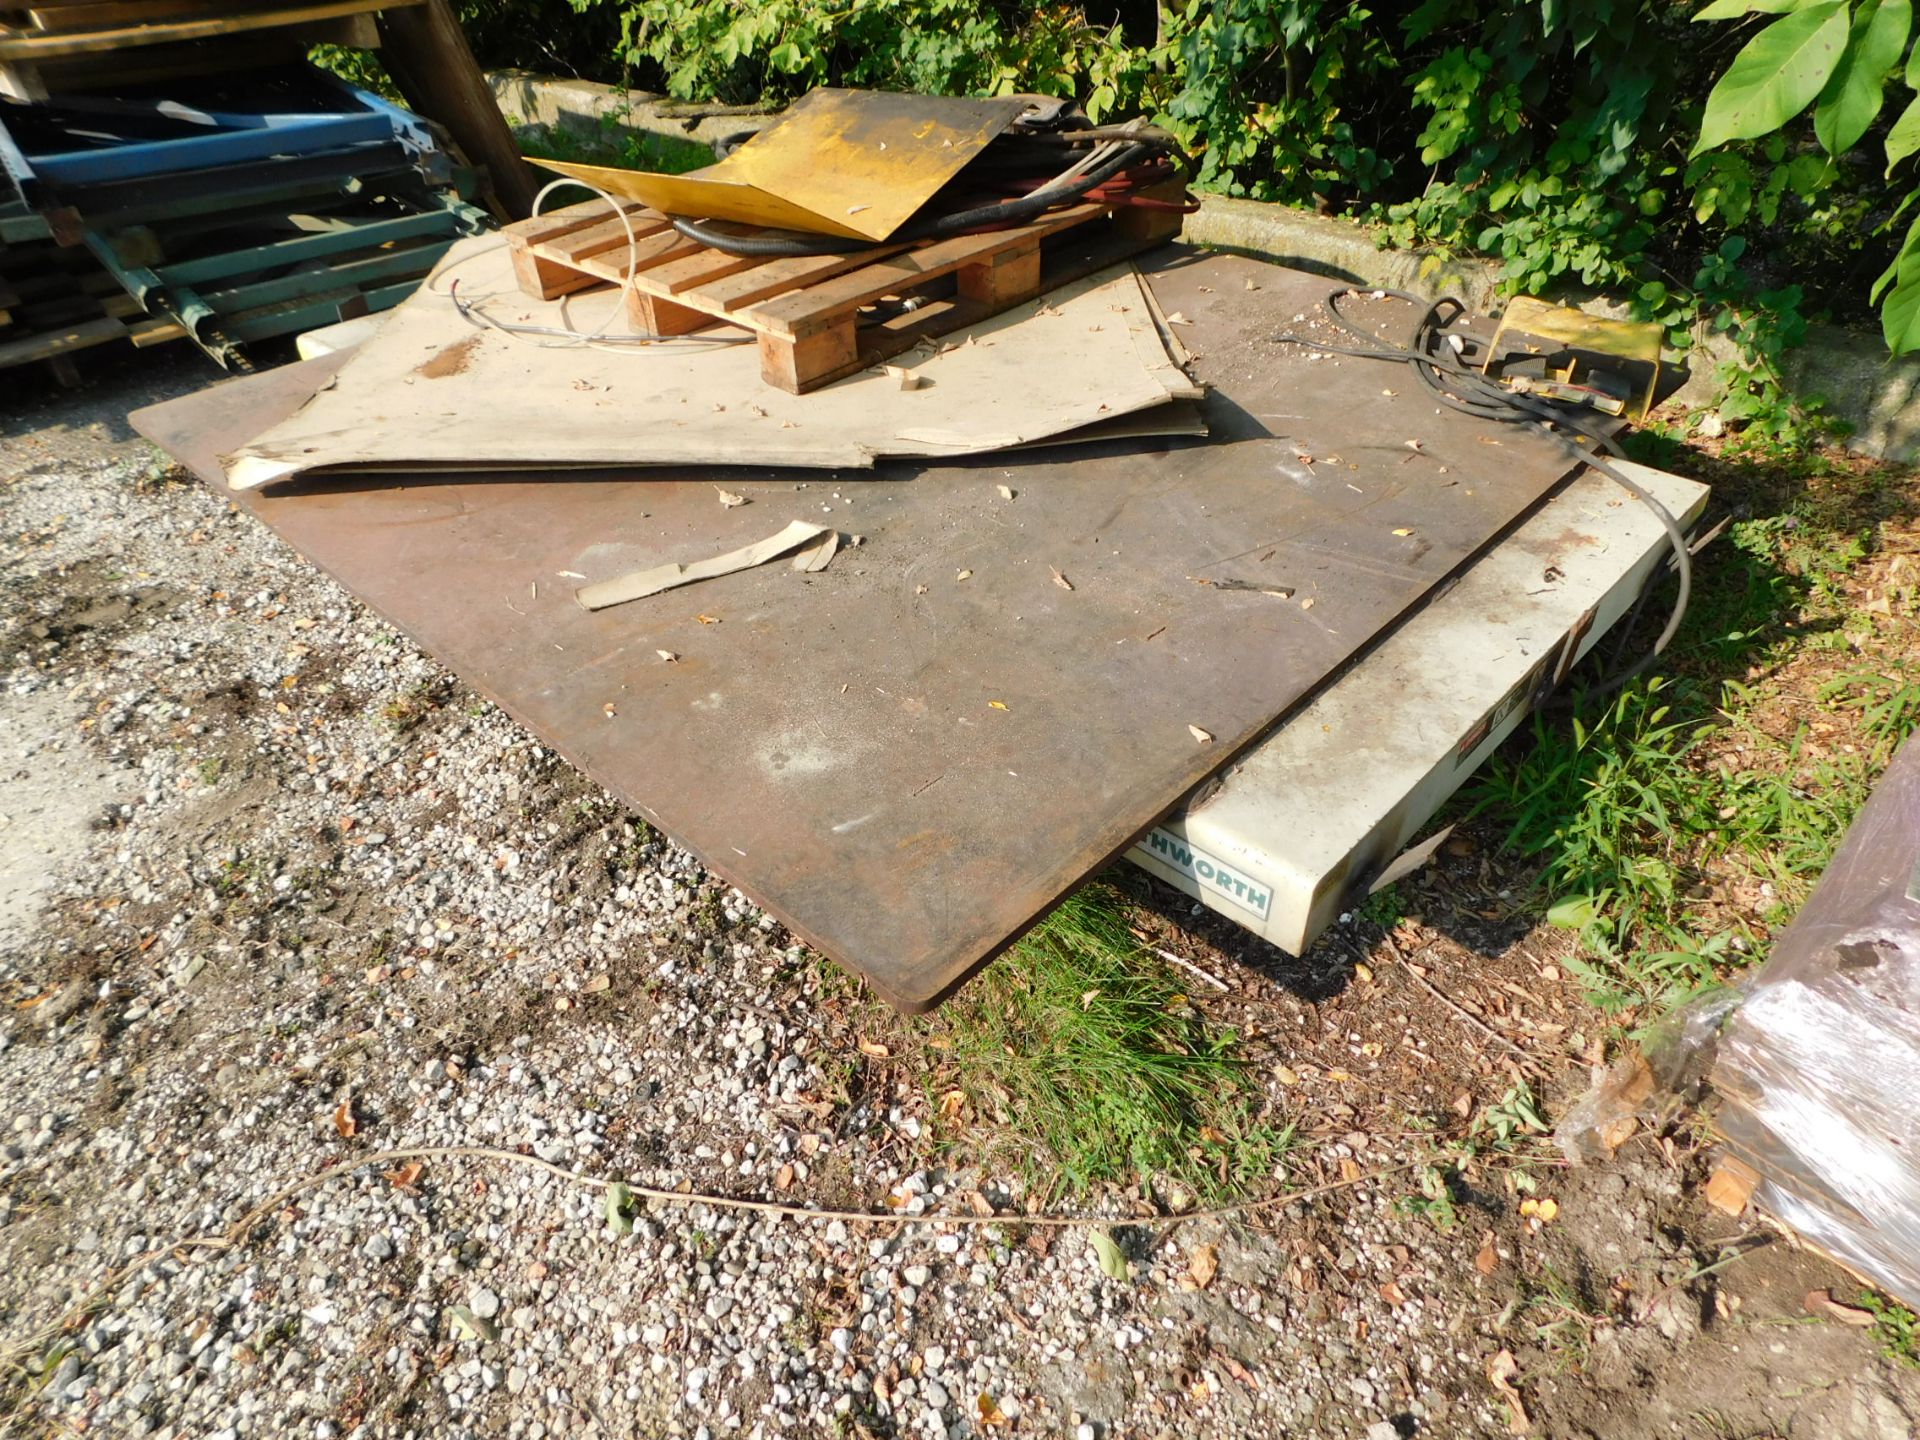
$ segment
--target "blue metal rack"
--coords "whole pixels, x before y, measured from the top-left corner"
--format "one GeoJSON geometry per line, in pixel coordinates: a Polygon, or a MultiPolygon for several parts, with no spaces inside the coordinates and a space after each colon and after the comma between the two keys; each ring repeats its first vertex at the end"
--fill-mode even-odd
{"type": "Polygon", "coordinates": [[[390,307],[408,296],[456,238],[489,227],[490,218],[466,200],[467,186],[425,122],[384,100],[306,65],[200,86],[192,104],[165,90],[0,103],[0,165],[60,242],[86,248],[146,314],[170,318],[224,366],[242,363],[241,345],[390,307]]]}

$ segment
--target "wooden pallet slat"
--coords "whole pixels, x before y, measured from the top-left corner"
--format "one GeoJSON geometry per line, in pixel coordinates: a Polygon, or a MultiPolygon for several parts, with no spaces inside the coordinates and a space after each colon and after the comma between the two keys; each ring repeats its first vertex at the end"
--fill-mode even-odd
{"type": "Polygon", "coordinates": [[[0,39],[0,61],[31,62],[97,52],[111,53],[125,47],[221,37],[252,30],[285,27],[383,9],[421,4],[425,0],[327,0],[266,10],[205,16],[166,23],[129,25],[106,29],[57,33],[16,34],[0,39]]]}
{"type": "MultiPolygon", "coordinates": [[[[681,335],[719,324],[737,325],[755,334],[767,383],[800,394],[903,351],[925,339],[972,323],[1040,295],[1044,289],[1125,258],[1178,232],[1181,217],[1174,211],[1121,210],[1087,203],[1063,208],[1006,230],[847,254],[798,257],[735,255],[688,241],[653,211],[633,212],[633,225],[645,237],[632,247],[618,218],[561,229],[536,220],[507,228],[517,279],[527,293],[548,299],[604,281],[625,288],[630,322],[638,334],[681,335]],[[924,295],[930,285],[943,289],[924,309],[863,326],[863,312],[882,299],[924,295]]],[[[766,233],[749,226],[726,226],[734,234],[766,233]]]]}

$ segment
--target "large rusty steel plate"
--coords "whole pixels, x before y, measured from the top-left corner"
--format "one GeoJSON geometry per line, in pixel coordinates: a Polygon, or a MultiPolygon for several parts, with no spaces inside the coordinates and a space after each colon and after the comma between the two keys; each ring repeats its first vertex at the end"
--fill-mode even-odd
{"type": "MultiPolygon", "coordinates": [[[[1259,262],[1167,248],[1148,265],[1155,293],[1210,384],[1211,441],[1110,444],[851,473],[729,470],[382,480],[247,493],[235,499],[452,670],[787,924],[905,1010],[936,1004],[1571,473],[1573,462],[1547,438],[1440,410],[1405,369],[1357,359],[1312,358],[1271,338],[1314,315],[1328,281],[1259,262]],[[566,571],[593,579],[732,550],[796,520],[830,523],[865,540],[811,576],[780,562],[598,612],[578,608],[566,571]],[[713,481],[753,501],[723,508],[713,481]]],[[[324,381],[330,361],[230,382],[135,415],[138,428],[226,493],[217,458],[287,413],[324,381]]],[[[1372,309],[1403,328],[1412,314],[1386,303],[1372,309]]]]}

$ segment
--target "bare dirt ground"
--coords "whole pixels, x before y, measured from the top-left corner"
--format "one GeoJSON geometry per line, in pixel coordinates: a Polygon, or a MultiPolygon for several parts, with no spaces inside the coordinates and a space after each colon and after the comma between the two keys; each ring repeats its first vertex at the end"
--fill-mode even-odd
{"type": "Polygon", "coordinates": [[[1139,1192],[1094,1196],[1131,1265],[1124,1280],[1103,1271],[1085,1230],[931,1218],[1063,1205],[1036,1185],[971,1164],[980,1147],[932,1114],[921,1031],[887,1012],[216,495],[166,469],[119,422],[128,408],[213,378],[190,356],[138,357],[75,396],[31,389],[0,400],[0,875],[0,1332],[21,1364],[6,1378],[0,1433],[173,1436],[1269,1436],[1383,1440],[1396,1436],[1899,1440],[1920,1424],[1920,1375],[1885,1355],[1879,1336],[1804,1298],[1858,1286],[1760,1221],[1706,1209],[1699,1128],[1636,1136],[1609,1165],[1569,1169],[1523,1118],[1520,1094],[1552,1120],[1618,1038],[1568,975],[1565,933],[1534,927],[1520,899],[1528,876],[1471,827],[1411,884],[1392,929],[1356,918],[1299,960],[1260,946],[1142,877],[1127,879],[1152,940],[1198,969],[1189,1002],[1238,1032],[1272,1119],[1297,1135],[1263,1193],[1343,1187],[1234,1215],[1160,1225],[1139,1192]],[[606,1181],[930,1218],[910,1224],[808,1223],[689,1200],[638,1204],[625,1234],[607,1221],[606,1181]],[[392,1158],[291,1193],[285,1188],[342,1160],[398,1148],[472,1146],[521,1156],[392,1158]],[[1429,1183],[1441,1154],[1469,1157],[1455,1184],[1429,1183]]]}

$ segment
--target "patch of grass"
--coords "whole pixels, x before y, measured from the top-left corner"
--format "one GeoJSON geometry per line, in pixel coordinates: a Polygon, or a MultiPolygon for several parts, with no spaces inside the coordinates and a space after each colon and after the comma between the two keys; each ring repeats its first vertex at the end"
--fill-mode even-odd
{"type": "Polygon", "coordinates": [[[1189,1001],[1175,975],[1142,947],[1128,927],[1124,899],[1101,885],[1079,891],[920,1029],[936,1065],[928,1089],[943,1098],[958,1094],[941,1111],[956,1128],[950,1142],[989,1163],[1009,1162],[1044,1187],[1083,1193],[1100,1183],[1132,1179],[1216,1200],[1272,1175],[1292,1136],[1263,1118],[1260,1089],[1235,1055],[1235,1033],[1210,1023],[1189,1001]]]}
{"type": "Polygon", "coordinates": [[[217,896],[223,899],[230,899],[244,894],[252,884],[256,873],[255,862],[245,859],[223,861],[218,874],[214,877],[213,888],[217,896]]]}
{"type": "Polygon", "coordinates": [[[1832,707],[1857,711],[1862,732],[1882,747],[1893,748],[1920,724],[1920,680],[1915,679],[1908,667],[1896,666],[1894,675],[1863,670],[1851,672],[1826,682],[1817,693],[1821,702],[1832,707]]]}
{"type": "Polygon", "coordinates": [[[202,785],[211,787],[217,783],[224,771],[224,760],[216,757],[202,761],[197,768],[198,777],[202,785]]]}
{"type": "Polygon", "coordinates": [[[397,735],[406,733],[418,727],[436,707],[428,686],[423,684],[414,686],[390,698],[382,704],[379,714],[383,722],[397,735]]]}
{"type": "Polygon", "coordinates": [[[1532,1329],[1534,1338],[1562,1370],[1576,1371],[1584,1365],[1596,1332],[1611,1323],[1611,1317],[1585,1299],[1578,1289],[1549,1264],[1543,1264],[1538,1275],[1521,1276],[1517,1313],[1532,1329]]]}
{"type": "Polygon", "coordinates": [[[1588,948],[1601,959],[1598,968],[1573,958],[1590,990],[1603,992],[1629,982],[1635,1000],[1666,994],[1673,986],[1662,977],[1633,974],[1627,953],[1642,931],[1670,934],[1681,884],[1684,838],[1711,827],[1713,812],[1702,812],[1700,786],[1687,760],[1701,734],[1699,725],[1676,717],[1667,700],[1668,684],[1657,679],[1627,688],[1594,720],[1535,715],[1531,751],[1502,747],[1467,792],[1469,814],[1496,813],[1508,821],[1507,845],[1544,862],[1542,886],[1555,901],[1548,919],[1580,930],[1588,948]]]}
{"type": "MultiPolygon", "coordinates": [[[[1508,848],[1540,864],[1538,887],[1549,921],[1581,932],[1580,952],[1568,960],[1596,1004],[1609,1011],[1662,1010],[1763,954],[1771,932],[1796,912],[1898,743],[1920,726],[1920,668],[1905,658],[1913,643],[1907,596],[1878,556],[1893,524],[1911,525],[1920,496],[1906,472],[1833,455],[1712,457],[1653,434],[1636,442],[1655,463],[1702,474],[1741,519],[1698,560],[1688,620],[1661,661],[1664,677],[1636,681],[1591,714],[1536,716],[1529,739],[1503,746],[1460,797],[1467,812],[1502,823],[1508,848]]],[[[1628,658],[1661,618],[1656,600],[1636,639],[1619,642],[1628,658]]]]}
{"type": "Polygon", "coordinates": [[[1872,1291],[1863,1291],[1858,1300],[1859,1306],[1875,1315],[1874,1336],[1884,1356],[1900,1365],[1911,1368],[1920,1368],[1920,1316],[1903,1304],[1872,1291]]]}

